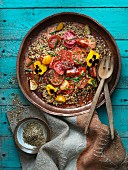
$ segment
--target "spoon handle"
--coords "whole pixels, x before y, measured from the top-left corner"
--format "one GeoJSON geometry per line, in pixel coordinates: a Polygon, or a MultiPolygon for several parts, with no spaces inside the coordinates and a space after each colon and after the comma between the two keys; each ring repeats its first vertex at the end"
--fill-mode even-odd
{"type": "Polygon", "coordinates": [[[104,84],[105,79],[101,79],[100,83],[98,87],[95,95],[92,102],[89,114],[87,118],[85,129],[85,135],[87,133],[88,129],[89,126],[93,115],[94,110],[95,110],[98,99],[104,84]]]}
{"type": "Polygon", "coordinates": [[[113,118],[112,105],[110,97],[110,95],[108,87],[108,83],[106,82],[105,81],[104,87],[104,91],[105,95],[106,105],[108,116],[110,126],[111,136],[112,141],[114,138],[114,129],[113,118]]]}

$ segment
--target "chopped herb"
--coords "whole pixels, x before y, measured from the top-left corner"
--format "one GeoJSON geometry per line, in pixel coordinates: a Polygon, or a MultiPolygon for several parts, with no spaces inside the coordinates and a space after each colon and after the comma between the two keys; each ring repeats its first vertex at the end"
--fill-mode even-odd
{"type": "Polygon", "coordinates": [[[82,64],[80,61],[75,58],[73,58],[78,64],[82,64]]]}
{"type": "Polygon", "coordinates": [[[25,68],[25,71],[28,72],[32,72],[32,70],[27,68],[25,68]]]}
{"type": "Polygon", "coordinates": [[[45,46],[46,45],[42,45],[41,49],[43,49],[45,46]]]}
{"type": "Polygon", "coordinates": [[[81,76],[85,76],[85,73],[81,73],[81,76]]]}
{"type": "Polygon", "coordinates": [[[52,35],[56,33],[56,31],[54,31],[49,34],[53,34],[52,35]]]}
{"type": "Polygon", "coordinates": [[[52,56],[56,56],[56,54],[54,53],[48,52],[48,54],[52,56]]]}
{"type": "Polygon", "coordinates": [[[28,67],[33,64],[34,61],[30,61],[27,65],[27,67],[28,67]]]}
{"type": "Polygon", "coordinates": [[[54,47],[55,49],[58,44],[59,40],[57,39],[55,43],[54,47]]]}
{"type": "Polygon", "coordinates": [[[75,82],[79,82],[81,79],[81,77],[74,77],[76,78],[71,77],[67,77],[64,79],[69,80],[73,80],[75,82]]]}

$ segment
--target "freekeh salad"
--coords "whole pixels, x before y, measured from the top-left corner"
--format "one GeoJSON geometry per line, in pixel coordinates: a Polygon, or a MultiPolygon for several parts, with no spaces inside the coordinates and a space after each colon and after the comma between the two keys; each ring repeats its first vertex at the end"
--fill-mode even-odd
{"type": "Polygon", "coordinates": [[[101,59],[106,56],[110,51],[105,42],[102,38],[94,35],[88,25],[81,24],[73,22],[61,22],[51,26],[40,32],[36,38],[31,44],[28,48],[25,59],[25,63],[24,68],[27,79],[29,84],[30,90],[38,94],[43,101],[47,103],[55,106],[64,108],[69,107],[79,107],[87,104],[91,102],[96,91],[98,85],[97,74],[96,70],[101,59]]]}

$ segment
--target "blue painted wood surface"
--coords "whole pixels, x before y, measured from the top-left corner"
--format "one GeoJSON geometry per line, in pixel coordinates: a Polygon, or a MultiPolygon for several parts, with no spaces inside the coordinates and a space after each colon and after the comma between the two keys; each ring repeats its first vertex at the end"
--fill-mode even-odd
{"type": "MultiPolygon", "coordinates": [[[[45,1],[45,0],[40,1],[35,0],[31,1],[19,0],[1,0],[0,3],[0,170],[8,169],[9,170],[17,170],[21,169],[18,154],[8,122],[6,117],[6,113],[9,108],[13,107],[14,103],[11,101],[17,96],[21,100],[25,107],[29,107],[29,103],[30,104],[20,91],[16,78],[16,60],[19,47],[22,40],[25,35],[30,28],[38,22],[48,16],[55,13],[64,12],[78,12],[89,16],[95,19],[99,22],[112,34],[115,39],[117,44],[120,51],[122,68],[121,73],[120,80],[115,91],[112,96],[112,100],[114,116],[114,121],[115,127],[121,137],[125,147],[128,153],[128,70],[128,6],[128,0],[112,0],[114,1],[109,0],[105,1],[101,0],[92,0],[91,2],[86,0],[54,0],[56,1],[49,0],[45,1]]],[[[101,120],[103,123],[108,124],[108,121],[105,106],[100,107],[102,108],[97,109],[101,120]]]]}

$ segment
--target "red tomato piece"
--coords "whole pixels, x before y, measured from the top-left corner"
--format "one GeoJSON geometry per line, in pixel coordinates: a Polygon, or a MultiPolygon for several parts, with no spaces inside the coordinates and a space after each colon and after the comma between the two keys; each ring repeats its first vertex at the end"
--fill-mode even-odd
{"type": "Polygon", "coordinates": [[[59,62],[55,62],[54,67],[53,65],[55,72],[56,70],[56,73],[60,74],[58,75],[63,75],[64,73],[64,69],[63,69],[61,61],[57,61],[59,62]]]}
{"type": "Polygon", "coordinates": [[[78,68],[79,74],[80,75],[85,76],[86,70],[86,68],[84,67],[80,67],[78,68]]]}
{"type": "Polygon", "coordinates": [[[69,48],[73,48],[74,46],[74,44],[68,44],[65,40],[64,43],[65,47],[69,48]]]}
{"type": "Polygon", "coordinates": [[[57,74],[52,68],[51,70],[49,70],[48,78],[52,85],[56,86],[60,86],[58,85],[62,84],[63,80],[64,80],[64,76],[62,75],[57,74]]]}
{"type": "Polygon", "coordinates": [[[74,45],[76,41],[76,35],[73,31],[69,30],[71,31],[67,31],[64,35],[64,45],[68,48],[72,48],[74,45]]]}
{"type": "Polygon", "coordinates": [[[58,61],[59,61],[59,58],[57,57],[52,57],[52,59],[49,65],[49,68],[54,68],[54,64],[58,61]]]}
{"type": "Polygon", "coordinates": [[[48,39],[48,43],[49,47],[53,49],[60,46],[61,42],[61,37],[57,35],[53,35],[48,39]]]}
{"type": "Polygon", "coordinates": [[[66,70],[72,68],[73,68],[74,64],[74,62],[72,58],[72,53],[70,51],[66,50],[60,50],[58,53],[57,57],[61,60],[62,66],[63,69],[66,70]]]}
{"type": "Polygon", "coordinates": [[[78,47],[74,47],[72,50],[72,54],[75,66],[76,65],[80,65],[85,63],[86,54],[85,50],[82,49],[78,47]]]}
{"type": "Polygon", "coordinates": [[[89,41],[85,38],[78,38],[77,40],[76,38],[76,43],[77,45],[82,47],[87,48],[89,44],[89,41]]]}
{"type": "Polygon", "coordinates": [[[65,60],[61,61],[62,65],[62,67],[65,71],[66,70],[73,68],[74,64],[74,63],[73,59],[72,61],[67,60],[63,61],[65,60]]]}
{"type": "Polygon", "coordinates": [[[96,67],[94,66],[92,67],[90,67],[89,72],[91,77],[96,77],[97,75],[96,67]]]}
{"type": "Polygon", "coordinates": [[[77,68],[75,67],[71,68],[73,69],[66,70],[66,76],[71,77],[73,77],[79,74],[79,72],[77,68]]]}
{"type": "Polygon", "coordinates": [[[81,79],[78,84],[78,88],[83,89],[87,84],[89,79],[84,77],[84,78],[81,79]]]}

